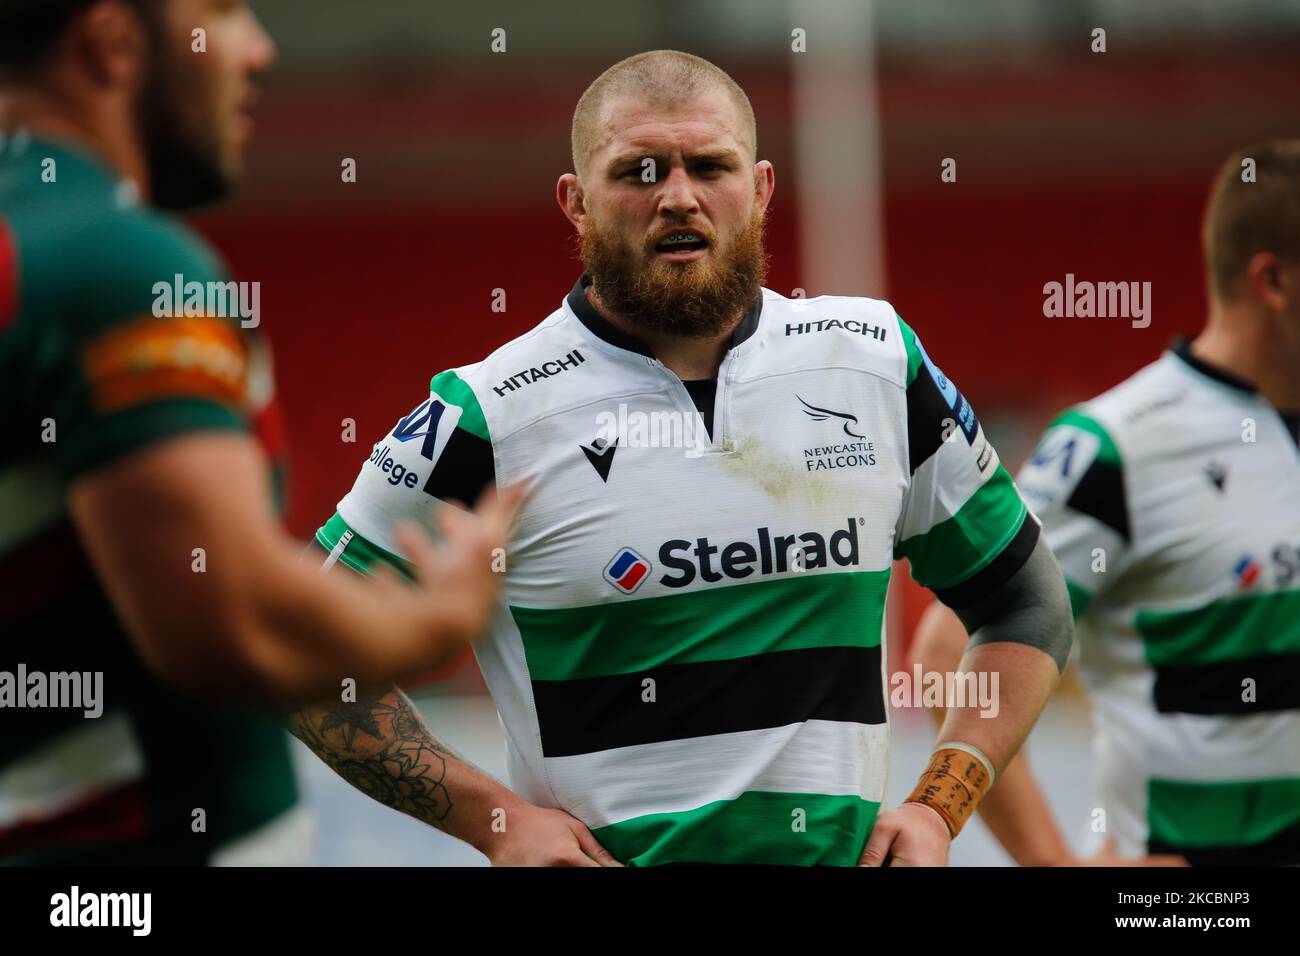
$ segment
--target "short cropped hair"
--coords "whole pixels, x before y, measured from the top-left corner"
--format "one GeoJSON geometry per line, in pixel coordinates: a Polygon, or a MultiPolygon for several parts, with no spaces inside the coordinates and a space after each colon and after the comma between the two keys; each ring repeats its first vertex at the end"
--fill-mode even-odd
{"type": "Polygon", "coordinates": [[[1249,260],[1258,252],[1270,252],[1285,260],[1300,261],[1300,139],[1268,141],[1237,151],[1228,158],[1216,176],[1209,196],[1202,233],[1203,248],[1212,294],[1221,301],[1231,300],[1239,294],[1249,260]]]}
{"type": "Polygon", "coordinates": [[[581,177],[589,160],[602,120],[601,111],[607,100],[613,96],[634,95],[655,104],[676,104],[710,90],[722,89],[737,107],[741,120],[741,136],[752,157],[757,157],[756,119],[748,97],[737,83],[723,70],[703,58],[675,50],[657,50],[638,54],[625,59],[608,68],[588,87],[578,101],[572,121],[571,142],[574,171],[581,177]]]}
{"type": "MultiPolygon", "coordinates": [[[[38,77],[56,55],[63,37],[74,19],[93,5],[98,0],[0,0],[0,83],[28,82],[38,77]]],[[[124,0],[146,16],[157,17],[165,0],[124,0]]]]}

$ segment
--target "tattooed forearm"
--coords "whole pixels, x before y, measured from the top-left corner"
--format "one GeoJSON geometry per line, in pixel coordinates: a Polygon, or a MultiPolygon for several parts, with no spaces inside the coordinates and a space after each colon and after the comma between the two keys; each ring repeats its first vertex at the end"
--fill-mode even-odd
{"type": "Polygon", "coordinates": [[[290,730],[343,779],[379,802],[444,830],[454,803],[447,784],[448,758],[464,762],[462,757],[433,737],[407,697],[396,687],[384,691],[360,696],[356,702],[332,702],[301,708],[290,717],[290,730]]]}

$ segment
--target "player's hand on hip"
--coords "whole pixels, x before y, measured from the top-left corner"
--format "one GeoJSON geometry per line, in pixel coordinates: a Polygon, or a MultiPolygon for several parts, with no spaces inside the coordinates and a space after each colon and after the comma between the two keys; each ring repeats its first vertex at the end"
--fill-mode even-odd
{"type": "Polygon", "coordinates": [[[437,523],[443,540],[438,544],[414,522],[404,522],[395,529],[395,539],[410,561],[417,589],[427,593],[438,612],[438,630],[460,642],[473,640],[484,633],[495,609],[507,566],[506,545],[513,522],[529,491],[521,484],[485,492],[472,512],[450,505],[442,507],[437,514],[437,523]]]}
{"type": "Polygon", "coordinates": [[[883,866],[888,858],[888,865],[897,867],[946,866],[951,839],[947,826],[935,811],[917,804],[904,804],[895,810],[882,813],[877,818],[858,864],[860,866],[883,866]]]}
{"type": "Polygon", "coordinates": [[[528,805],[507,811],[504,831],[496,835],[494,842],[485,852],[493,866],[598,866],[617,867],[622,866],[595,838],[583,823],[564,811],[528,805]]]}

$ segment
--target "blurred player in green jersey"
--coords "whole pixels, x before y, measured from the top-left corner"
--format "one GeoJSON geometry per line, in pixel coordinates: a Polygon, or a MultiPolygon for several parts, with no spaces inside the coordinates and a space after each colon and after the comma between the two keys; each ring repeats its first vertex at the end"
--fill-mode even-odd
{"type": "Polygon", "coordinates": [[[160,308],[159,284],[227,293],[234,289],[215,253],[180,222],[158,211],[214,201],[227,194],[240,173],[258,74],[272,63],[275,48],[246,3],[214,0],[7,0],[0,4],[0,433],[0,705],[6,707],[0,753],[0,861],[280,862],[300,859],[306,832],[280,726],[235,704],[280,705],[338,695],[341,681],[384,682],[436,666],[484,627],[498,587],[490,564],[514,510],[511,492],[484,504],[478,520],[451,512],[442,549],[408,528],[415,587],[355,580],[324,582],[277,523],[271,470],[280,450],[269,357],[256,330],[202,296],[160,308]],[[94,708],[51,706],[50,682],[72,685],[102,689],[94,708]]]}

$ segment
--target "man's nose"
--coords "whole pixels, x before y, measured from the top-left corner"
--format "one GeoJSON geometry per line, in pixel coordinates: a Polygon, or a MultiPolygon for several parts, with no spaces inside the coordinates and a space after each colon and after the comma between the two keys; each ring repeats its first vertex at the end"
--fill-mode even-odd
{"type": "Polygon", "coordinates": [[[274,41],[261,22],[250,9],[252,40],[249,53],[249,61],[250,73],[259,74],[269,69],[278,58],[278,51],[274,41]]]}
{"type": "Polygon", "coordinates": [[[685,170],[679,167],[671,167],[663,179],[659,200],[659,214],[667,216],[685,216],[698,213],[699,207],[693,183],[685,170]]]}

